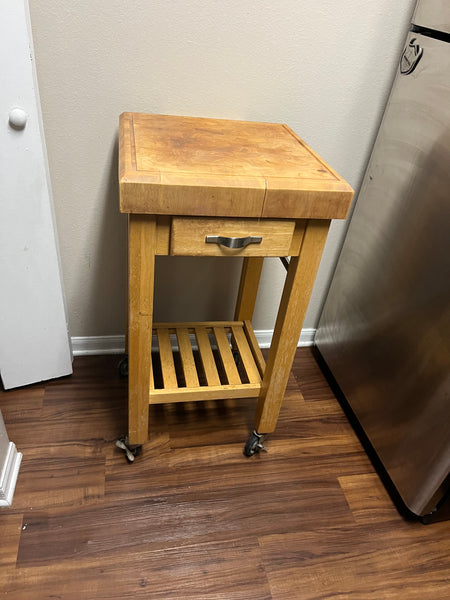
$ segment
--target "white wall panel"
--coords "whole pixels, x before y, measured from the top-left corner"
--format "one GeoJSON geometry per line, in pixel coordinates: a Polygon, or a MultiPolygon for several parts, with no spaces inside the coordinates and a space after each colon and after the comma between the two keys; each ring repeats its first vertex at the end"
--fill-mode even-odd
{"type": "MultiPolygon", "coordinates": [[[[79,0],[75,2],[52,0],[30,0],[45,127],[58,221],[71,327],[74,336],[114,335],[123,333],[125,325],[125,219],[119,214],[116,167],[118,115],[124,110],[211,117],[286,122],[357,189],[360,184],[391,85],[415,0],[282,0],[278,2],[263,0],[152,0],[79,0]]],[[[176,264],[170,274],[164,260],[160,264],[155,302],[157,319],[166,320],[175,311],[178,319],[208,319],[214,314],[231,314],[239,266],[216,262],[201,264],[186,259],[176,264]],[[218,292],[205,304],[204,298],[207,286],[218,292]],[[186,297],[186,280],[195,281],[195,290],[186,297]],[[230,277],[230,286],[224,290],[222,282],[230,277]]],[[[267,260],[254,322],[256,329],[272,329],[285,270],[277,260],[267,260]]],[[[345,227],[342,222],[333,223],[304,327],[315,327],[345,227]]]]}

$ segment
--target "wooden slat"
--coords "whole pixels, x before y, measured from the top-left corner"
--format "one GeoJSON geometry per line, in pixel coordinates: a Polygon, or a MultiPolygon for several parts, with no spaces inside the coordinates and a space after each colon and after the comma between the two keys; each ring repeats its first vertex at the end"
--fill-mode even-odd
{"type": "Polygon", "coordinates": [[[253,354],[254,359],[258,367],[261,377],[264,375],[265,368],[266,364],[263,355],[259,346],[255,335],[250,321],[244,321],[244,330],[249,344],[253,354]]]}
{"type": "Polygon", "coordinates": [[[206,329],[202,327],[195,327],[195,334],[197,339],[198,347],[208,386],[220,386],[220,380],[214,358],[206,329]]]}
{"type": "Polygon", "coordinates": [[[227,379],[229,385],[237,385],[241,383],[241,380],[229,344],[224,328],[215,327],[214,330],[219,352],[225,372],[227,379]]]}
{"type": "Polygon", "coordinates": [[[261,381],[261,377],[257,366],[255,363],[252,352],[249,346],[243,329],[239,327],[232,327],[232,333],[240,355],[250,383],[256,383],[261,381]]]}
{"type": "Polygon", "coordinates": [[[153,364],[151,364],[150,374],[149,379],[149,387],[150,391],[153,391],[155,388],[154,381],[153,364]]]}
{"type": "Polygon", "coordinates": [[[187,389],[188,388],[194,388],[199,387],[199,382],[195,363],[191,344],[189,336],[189,332],[187,328],[177,328],[176,332],[178,343],[183,369],[187,389]]]}
{"type": "Polygon", "coordinates": [[[197,388],[178,388],[178,390],[156,389],[149,397],[149,404],[172,403],[213,400],[236,398],[254,398],[258,396],[261,388],[261,384],[251,383],[253,384],[226,385],[212,386],[201,386],[197,388]]]}
{"type": "Polygon", "coordinates": [[[175,371],[173,355],[170,342],[169,331],[166,329],[157,329],[158,340],[163,380],[165,389],[177,389],[178,385],[175,371]]]}
{"type": "Polygon", "coordinates": [[[174,333],[177,328],[188,328],[188,330],[192,330],[196,328],[210,329],[214,329],[216,327],[230,328],[233,326],[243,326],[243,320],[239,321],[225,321],[191,322],[158,323],[154,323],[153,326],[154,330],[159,329],[169,329],[171,333],[174,333]]]}

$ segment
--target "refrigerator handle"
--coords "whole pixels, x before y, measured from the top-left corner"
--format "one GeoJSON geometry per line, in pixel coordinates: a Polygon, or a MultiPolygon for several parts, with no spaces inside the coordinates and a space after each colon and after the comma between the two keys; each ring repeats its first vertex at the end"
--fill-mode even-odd
{"type": "Polygon", "coordinates": [[[405,48],[402,54],[400,62],[400,73],[403,75],[408,75],[412,73],[416,67],[422,57],[423,53],[423,49],[417,42],[417,38],[412,38],[409,43],[405,48]]]}

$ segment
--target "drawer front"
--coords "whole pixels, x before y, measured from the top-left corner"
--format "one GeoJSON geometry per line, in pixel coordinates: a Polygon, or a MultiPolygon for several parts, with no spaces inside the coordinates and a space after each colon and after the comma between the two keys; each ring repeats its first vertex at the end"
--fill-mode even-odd
{"type": "Polygon", "coordinates": [[[204,218],[173,217],[172,222],[170,249],[170,255],[210,256],[286,256],[290,254],[291,243],[295,227],[295,221],[275,220],[204,218]]]}

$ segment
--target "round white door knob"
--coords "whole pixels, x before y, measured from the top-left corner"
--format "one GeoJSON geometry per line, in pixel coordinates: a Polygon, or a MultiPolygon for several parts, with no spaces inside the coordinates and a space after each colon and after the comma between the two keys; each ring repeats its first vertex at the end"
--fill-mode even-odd
{"type": "Polygon", "coordinates": [[[12,108],[9,114],[9,122],[10,126],[16,129],[23,129],[27,123],[28,115],[24,109],[20,108],[12,108]]]}

